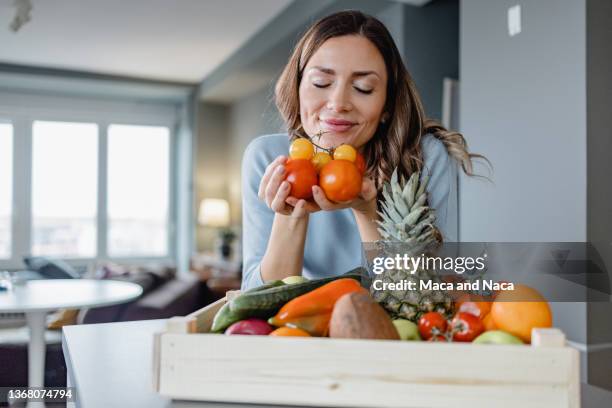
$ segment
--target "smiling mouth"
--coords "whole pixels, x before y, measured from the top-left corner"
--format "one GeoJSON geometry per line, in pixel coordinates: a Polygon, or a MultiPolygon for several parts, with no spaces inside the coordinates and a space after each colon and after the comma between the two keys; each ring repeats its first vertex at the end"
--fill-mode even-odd
{"type": "Polygon", "coordinates": [[[323,129],[331,132],[340,133],[346,132],[356,125],[356,123],[350,121],[338,119],[326,119],[321,121],[322,123],[323,129]]]}

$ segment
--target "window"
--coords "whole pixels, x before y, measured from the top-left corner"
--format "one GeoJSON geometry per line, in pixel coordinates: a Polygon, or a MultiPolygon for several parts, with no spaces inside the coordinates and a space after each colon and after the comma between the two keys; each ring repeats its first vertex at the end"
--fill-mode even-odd
{"type": "Polygon", "coordinates": [[[110,257],[164,256],[168,254],[170,149],[170,140],[169,129],[165,127],[122,125],[113,124],[109,126],[108,133],[108,252],[110,257]]]}
{"type": "Polygon", "coordinates": [[[8,259],[11,255],[11,232],[12,210],[12,198],[13,150],[13,128],[12,124],[4,123],[0,123],[0,259],[8,259]]]}
{"type": "Polygon", "coordinates": [[[98,162],[98,125],[90,123],[78,123],[34,121],[32,130],[32,254],[37,255],[56,256],[70,258],[86,258],[95,257],[96,253],[97,180],[98,162]]]}
{"type": "Polygon", "coordinates": [[[127,264],[154,261],[166,263],[176,262],[178,270],[187,271],[193,228],[190,217],[192,193],[190,189],[192,132],[188,108],[191,100],[161,101],[134,99],[130,96],[99,99],[66,95],[30,94],[2,91],[0,95],[0,270],[17,270],[23,268],[23,257],[32,255],[59,258],[80,269],[92,266],[94,262],[111,260],[127,264]],[[176,162],[188,165],[175,167],[176,162]]]}

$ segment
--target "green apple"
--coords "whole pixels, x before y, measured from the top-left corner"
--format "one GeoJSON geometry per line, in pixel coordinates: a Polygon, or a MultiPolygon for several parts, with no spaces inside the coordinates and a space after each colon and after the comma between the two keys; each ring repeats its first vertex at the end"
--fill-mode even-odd
{"type": "Polygon", "coordinates": [[[394,319],[392,322],[397,330],[401,340],[418,341],[422,340],[419,334],[418,326],[414,322],[404,319],[394,319]]]}
{"type": "Polygon", "coordinates": [[[307,279],[302,276],[290,276],[283,279],[282,280],[283,283],[287,284],[291,284],[302,283],[308,281],[308,279],[307,279]]]}
{"type": "Polygon", "coordinates": [[[473,340],[473,343],[480,344],[524,344],[522,340],[515,336],[511,334],[504,331],[498,330],[494,330],[483,333],[473,340]]]}

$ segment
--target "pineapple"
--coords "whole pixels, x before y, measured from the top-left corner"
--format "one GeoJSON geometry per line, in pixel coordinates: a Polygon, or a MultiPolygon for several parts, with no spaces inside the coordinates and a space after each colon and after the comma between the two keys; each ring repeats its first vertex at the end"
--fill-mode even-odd
{"type": "MultiPolygon", "coordinates": [[[[383,186],[382,211],[377,212],[381,218],[378,222],[378,230],[383,239],[376,243],[378,253],[390,256],[400,253],[417,257],[428,252],[427,250],[441,243],[442,239],[441,232],[434,226],[435,218],[434,210],[427,206],[427,177],[420,183],[420,173],[414,172],[406,184],[404,180],[398,181],[397,168],[393,174],[390,181],[383,186]]],[[[419,290],[419,280],[441,281],[434,272],[420,268],[413,275],[410,270],[400,269],[387,270],[377,277],[384,283],[407,281],[415,281],[416,290],[376,290],[371,286],[370,291],[372,295],[392,316],[417,321],[425,312],[436,311],[449,318],[452,313],[453,299],[449,294],[439,290],[419,290]]]]}

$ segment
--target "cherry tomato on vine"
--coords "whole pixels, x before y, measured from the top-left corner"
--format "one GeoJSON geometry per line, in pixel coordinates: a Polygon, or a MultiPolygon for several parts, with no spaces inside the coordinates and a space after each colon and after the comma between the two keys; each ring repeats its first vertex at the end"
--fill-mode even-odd
{"type": "Polygon", "coordinates": [[[426,340],[430,339],[431,337],[441,335],[445,333],[447,328],[447,321],[441,313],[435,312],[428,312],[421,316],[419,320],[418,325],[419,332],[422,338],[426,340]]]}
{"type": "Polygon", "coordinates": [[[326,152],[317,152],[311,160],[314,166],[317,171],[318,174],[324,166],[332,160],[331,156],[326,152]]]}
{"type": "Polygon", "coordinates": [[[302,159],[290,159],[285,163],[286,175],[285,180],[291,184],[290,196],[300,199],[308,199],[312,197],[312,187],[317,184],[317,174],[315,168],[310,160],[302,159]]]}
{"type": "Polygon", "coordinates": [[[308,139],[304,138],[298,138],[291,143],[289,150],[289,154],[290,158],[295,159],[304,159],[309,160],[313,157],[314,153],[314,147],[312,143],[308,139]]]}
{"type": "Polygon", "coordinates": [[[328,199],[335,202],[343,202],[355,199],[361,191],[362,181],[362,176],[354,163],[344,160],[332,160],[321,169],[319,184],[328,199]]]}
{"type": "Polygon", "coordinates": [[[357,154],[355,148],[350,145],[346,144],[342,144],[334,149],[333,156],[334,160],[346,160],[351,162],[355,161],[357,154]]]}
{"type": "Polygon", "coordinates": [[[453,340],[460,342],[470,342],[473,340],[484,331],[484,326],[482,320],[478,317],[472,314],[464,312],[458,312],[451,322],[451,328],[453,335],[453,340]]]}

